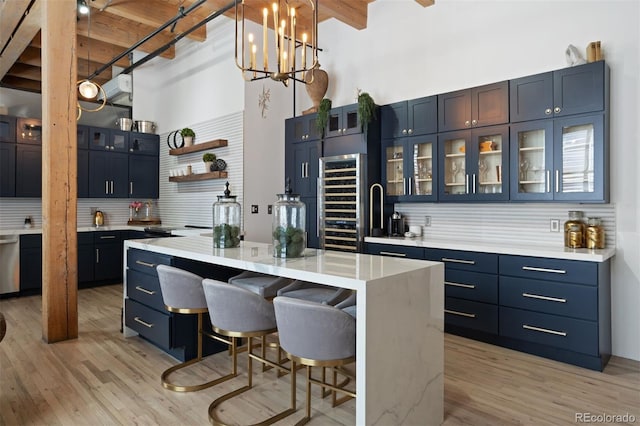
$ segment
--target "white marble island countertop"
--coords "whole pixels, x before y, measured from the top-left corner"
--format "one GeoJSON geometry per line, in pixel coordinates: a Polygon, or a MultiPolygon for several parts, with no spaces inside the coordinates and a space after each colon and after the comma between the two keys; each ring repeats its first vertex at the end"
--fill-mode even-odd
{"type": "MultiPolygon", "coordinates": [[[[212,238],[207,236],[187,236],[179,238],[157,238],[125,241],[125,250],[137,249],[224,266],[356,290],[357,301],[356,342],[356,425],[442,424],[444,415],[444,263],[437,262],[322,250],[306,249],[304,257],[289,259],[273,258],[271,245],[244,241],[238,247],[230,249],[214,249],[212,238]]],[[[127,284],[127,268],[125,264],[125,299],[127,284]]],[[[125,322],[125,336],[131,335],[125,322]]]]}

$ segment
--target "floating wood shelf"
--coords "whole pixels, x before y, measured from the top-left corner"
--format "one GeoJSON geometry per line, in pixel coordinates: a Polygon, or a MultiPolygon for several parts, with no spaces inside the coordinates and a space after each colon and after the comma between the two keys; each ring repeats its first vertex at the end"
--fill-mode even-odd
{"type": "Polygon", "coordinates": [[[145,219],[147,218],[144,218],[140,219],[132,219],[128,220],[127,225],[133,225],[133,226],[137,225],[141,226],[150,225],[159,225],[161,224],[161,220],[157,218],[153,218],[145,219]]]}
{"type": "Polygon", "coordinates": [[[212,149],[227,146],[229,140],[221,139],[216,139],[216,140],[195,144],[191,146],[174,149],[169,150],[169,155],[180,155],[212,149]]]}
{"type": "Polygon", "coordinates": [[[227,178],[228,174],[226,171],[214,171],[214,172],[195,174],[188,175],[184,176],[179,176],[169,177],[169,182],[187,182],[200,181],[214,179],[220,179],[227,178]]]}

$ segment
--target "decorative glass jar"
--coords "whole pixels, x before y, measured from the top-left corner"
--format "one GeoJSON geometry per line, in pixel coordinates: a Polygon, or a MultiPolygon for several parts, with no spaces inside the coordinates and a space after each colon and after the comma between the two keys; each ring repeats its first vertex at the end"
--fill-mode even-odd
{"type": "Polygon", "coordinates": [[[586,235],[585,240],[586,248],[593,249],[605,249],[605,234],[601,219],[596,217],[590,217],[587,221],[587,225],[585,235],[586,235]]]}
{"type": "Polygon", "coordinates": [[[225,190],[223,196],[217,196],[218,200],[213,205],[213,239],[214,247],[219,248],[230,248],[237,247],[240,243],[241,208],[240,204],[236,201],[237,196],[230,196],[229,185],[227,181],[225,190]]]}
{"type": "Polygon", "coordinates": [[[565,247],[572,248],[581,248],[585,247],[584,241],[585,227],[583,220],[583,211],[569,211],[569,220],[564,223],[564,239],[565,247]]]}
{"type": "Polygon", "coordinates": [[[305,204],[301,201],[299,194],[293,194],[288,181],[284,194],[277,194],[278,198],[274,205],[272,232],[274,251],[274,257],[285,258],[294,258],[303,256],[304,251],[306,247],[306,231],[305,233],[306,208],[305,204]]]}

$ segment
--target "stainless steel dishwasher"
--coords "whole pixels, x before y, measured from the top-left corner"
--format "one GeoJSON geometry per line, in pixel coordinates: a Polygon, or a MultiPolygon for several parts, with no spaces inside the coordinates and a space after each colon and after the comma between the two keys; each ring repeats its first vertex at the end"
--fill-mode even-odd
{"type": "Polygon", "coordinates": [[[20,284],[19,249],[19,235],[0,235],[0,294],[19,292],[20,284]]]}

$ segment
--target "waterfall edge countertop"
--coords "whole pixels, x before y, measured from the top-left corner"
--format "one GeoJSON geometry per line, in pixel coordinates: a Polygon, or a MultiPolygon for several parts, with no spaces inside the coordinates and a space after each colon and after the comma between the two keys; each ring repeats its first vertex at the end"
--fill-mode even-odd
{"type": "MultiPolygon", "coordinates": [[[[355,253],[307,249],[304,257],[289,259],[273,258],[271,245],[246,241],[234,249],[214,249],[211,236],[188,236],[180,238],[166,238],[126,240],[124,250],[139,249],[244,270],[258,272],[350,289],[357,290],[356,394],[356,425],[417,424],[437,425],[443,423],[444,403],[444,267],[442,263],[422,260],[404,259],[355,253]],[[403,354],[399,363],[398,350],[403,354]]],[[[135,335],[134,331],[125,326],[125,336],[135,335]]],[[[126,298],[126,280],[124,288],[126,298]]]]}

